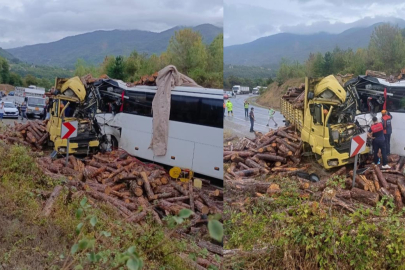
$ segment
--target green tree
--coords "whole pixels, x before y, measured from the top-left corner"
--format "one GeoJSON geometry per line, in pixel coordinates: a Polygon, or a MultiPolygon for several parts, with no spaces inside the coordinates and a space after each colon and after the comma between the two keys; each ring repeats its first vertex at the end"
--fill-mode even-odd
{"type": "Polygon", "coordinates": [[[402,68],[404,64],[405,52],[405,44],[404,39],[398,26],[393,26],[389,24],[383,24],[376,27],[373,32],[370,39],[369,48],[369,56],[368,60],[371,67],[376,70],[383,70],[389,73],[396,72],[402,68]]]}
{"type": "Polygon", "coordinates": [[[7,60],[4,58],[0,57],[0,83],[4,83],[5,84],[9,83],[10,71],[10,67],[7,60]]]}
{"type": "Polygon", "coordinates": [[[330,52],[326,52],[324,56],[324,68],[323,66],[324,71],[324,75],[329,75],[333,73],[333,61],[332,54],[330,52]]]}
{"type": "Polygon", "coordinates": [[[315,56],[312,68],[313,68],[311,74],[313,74],[312,76],[316,77],[320,77],[326,75],[324,70],[325,62],[325,61],[322,54],[321,53],[317,53],[315,56]]]}
{"type": "Polygon", "coordinates": [[[23,84],[23,83],[22,79],[20,75],[13,72],[10,73],[9,84],[10,84],[14,86],[22,86],[23,84]]]}
{"type": "Polygon", "coordinates": [[[209,53],[208,70],[210,71],[219,72],[223,73],[223,34],[219,34],[213,41],[209,46],[208,49],[209,53]]]}
{"type": "Polygon", "coordinates": [[[109,68],[107,71],[107,75],[112,78],[117,79],[123,80],[124,78],[124,60],[122,56],[117,56],[115,59],[114,64],[109,66],[109,68]]]}
{"type": "Polygon", "coordinates": [[[280,67],[278,71],[277,70],[276,81],[277,81],[279,85],[283,84],[285,81],[291,78],[300,78],[305,76],[305,67],[298,62],[299,61],[294,61],[292,64],[288,59],[282,58],[280,63],[280,67]]]}
{"type": "Polygon", "coordinates": [[[37,78],[31,75],[32,74],[27,74],[29,75],[25,76],[23,83],[25,87],[27,87],[31,85],[37,85],[38,83],[37,78]]]}
{"type": "Polygon", "coordinates": [[[177,67],[179,71],[183,73],[188,74],[194,69],[198,69],[205,70],[207,63],[207,51],[206,47],[203,43],[201,34],[197,32],[192,31],[192,29],[182,29],[184,30],[176,31],[174,36],[170,40],[167,50],[167,54],[169,58],[171,63],[177,67]]]}

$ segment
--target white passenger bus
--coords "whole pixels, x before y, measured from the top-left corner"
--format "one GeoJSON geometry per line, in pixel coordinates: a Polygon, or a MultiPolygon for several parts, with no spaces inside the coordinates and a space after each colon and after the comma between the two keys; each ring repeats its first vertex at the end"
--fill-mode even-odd
{"type": "Polygon", "coordinates": [[[381,111],[383,107],[385,99],[384,96],[384,89],[386,89],[386,109],[392,116],[392,131],[390,147],[391,151],[391,154],[397,154],[405,157],[405,81],[399,81],[391,83],[386,80],[370,76],[358,76],[358,77],[346,83],[346,85],[350,85],[356,87],[360,102],[360,108],[361,113],[356,114],[356,119],[360,125],[368,129],[372,122],[372,117],[375,116],[381,121],[381,111]]]}
{"type": "MultiPolygon", "coordinates": [[[[103,80],[97,87],[105,103],[109,101],[113,102],[124,93],[123,111],[115,114],[111,111],[111,107],[104,103],[103,113],[97,113],[96,118],[101,128],[101,132],[107,137],[109,143],[123,149],[132,155],[166,165],[190,169],[194,172],[223,180],[223,90],[188,87],[175,87],[171,93],[171,106],[167,152],[165,156],[154,156],[152,149],[149,149],[153,133],[152,116],[152,101],[157,90],[157,86],[142,86],[128,87],[120,80],[103,80]]],[[[120,105],[114,107],[118,109],[120,105]]]]}

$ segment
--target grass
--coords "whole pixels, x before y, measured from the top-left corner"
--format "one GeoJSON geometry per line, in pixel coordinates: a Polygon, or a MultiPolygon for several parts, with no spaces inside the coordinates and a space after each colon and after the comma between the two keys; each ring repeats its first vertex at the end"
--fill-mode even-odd
{"type": "MultiPolygon", "coordinates": [[[[73,193],[72,200],[68,200],[68,190],[64,189],[54,205],[52,215],[46,218],[40,215],[45,202],[40,195],[40,191],[50,191],[61,182],[46,177],[36,165],[33,154],[27,148],[20,146],[9,146],[0,141],[0,265],[5,269],[61,269],[68,255],[76,237],[75,229],[79,222],[75,217],[75,213],[83,196],[81,192],[73,193]]],[[[114,209],[103,203],[95,202],[90,200],[91,207],[88,214],[96,216],[98,221],[96,227],[96,231],[111,231],[111,237],[104,237],[97,242],[97,250],[103,253],[103,260],[97,263],[90,263],[85,252],[74,255],[75,262],[72,269],[127,269],[117,264],[117,256],[131,246],[135,246],[143,261],[146,269],[191,269],[176,253],[186,251],[195,254],[203,254],[207,250],[202,250],[195,245],[177,238],[173,238],[168,241],[163,241],[168,229],[153,224],[149,216],[146,222],[140,225],[127,223],[120,218],[114,209]],[[153,247],[157,247],[147,253],[143,252],[153,247]]],[[[94,230],[85,230],[84,234],[89,237],[94,234],[94,230]]]]}
{"type": "Polygon", "coordinates": [[[225,263],[226,267],[234,269],[301,269],[305,270],[322,269],[405,269],[405,228],[403,224],[404,211],[394,211],[392,200],[384,200],[371,210],[360,208],[354,213],[350,214],[333,208],[327,203],[320,203],[314,198],[303,196],[295,181],[285,178],[273,180],[280,186],[282,192],[271,198],[265,197],[252,198],[241,195],[235,195],[225,207],[225,214],[228,218],[225,223],[226,249],[239,249],[243,251],[240,255],[228,258],[225,263]],[[243,202],[243,207],[233,202],[243,202]]]}

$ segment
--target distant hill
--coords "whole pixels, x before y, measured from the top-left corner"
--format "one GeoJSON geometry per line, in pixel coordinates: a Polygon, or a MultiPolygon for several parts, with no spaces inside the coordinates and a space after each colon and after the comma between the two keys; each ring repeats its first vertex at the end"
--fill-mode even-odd
{"type": "Polygon", "coordinates": [[[1,48],[0,49],[0,57],[2,57],[6,59],[10,62],[14,63],[18,63],[20,61],[10,53],[7,51],[1,48]]]}
{"type": "MultiPolygon", "coordinates": [[[[98,64],[102,62],[107,55],[121,55],[128,56],[134,49],[140,53],[155,54],[159,54],[166,50],[171,37],[177,31],[187,27],[175,27],[168,30],[158,33],[148,31],[132,30],[127,30],[97,31],[64,38],[58,41],[48,43],[32,45],[16,48],[6,50],[22,61],[38,65],[45,65],[72,68],[79,57],[87,62],[93,64],[98,64]]],[[[223,32],[222,28],[209,24],[204,24],[191,28],[195,31],[199,31],[203,37],[204,42],[208,44],[219,34],[223,32]]]]}
{"type": "MultiPolygon", "coordinates": [[[[242,65],[263,66],[272,66],[276,65],[280,62],[281,58],[287,58],[291,60],[295,60],[302,62],[306,60],[311,52],[314,53],[319,52],[324,53],[328,51],[332,51],[337,45],[342,49],[346,49],[350,48],[354,49],[367,47],[372,33],[375,27],[382,23],[378,23],[368,27],[361,27],[351,28],[339,34],[332,34],[323,32],[314,34],[303,35],[287,33],[282,33],[261,38],[249,43],[238,45],[229,46],[224,48],[224,64],[242,65]]],[[[397,24],[401,27],[405,27],[405,20],[399,20],[397,24]]]]}

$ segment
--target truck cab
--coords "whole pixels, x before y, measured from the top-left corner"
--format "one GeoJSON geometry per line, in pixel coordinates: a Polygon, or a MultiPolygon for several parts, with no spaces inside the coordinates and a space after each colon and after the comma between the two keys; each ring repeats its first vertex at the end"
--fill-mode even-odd
{"type": "MultiPolygon", "coordinates": [[[[333,75],[322,78],[305,78],[305,90],[299,98],[303,103],[301,108],[297,107],[293,100],[292,103],[283,97],[281,101],[281,111],[287,122],[294,124],[301,133],[301,137],[308,152],[309,149],[315,156],[317,160],[323,167],[327,169],[344,165],[353,162],[355,158],[350,158],[350,153],[351,139],[355,136],[365,132],[360,125],[357,125],[355,118],[358,107],[357,96],[353,89],[349,88],[344,89],[333,75]]],[[[364,154],[369,152],[369,147],[366,147],[365,151],[360,154],[364,154]]]]}
{"type": "MultiPolygon", "coordinates": [[[[314,79],[306,78],[305,85],[304,116],[304,124],[301,132],[301,136],[304,142],[308,143],[320,164],[326,169],[354,162],[354,158],[349,157],[350,151],[351,139],[355,136],[364,132],[359,126],[355,124],[355,114],[357,110],[357,102],[353,94],[346,91],[340,84],[333,75],[320,79],[314,79]]],[[[369,149],[367,147],[363,153],[368,153],[369,149]]]]}
{"type": "Polygon", "coordinates": [[[98,150],[99,142],[98,133],[91,118],[83,117],[83,107],[86,95],[86,90],[83,84],[78,77],[76,77],[69,79],[65,79],[57,78],[55,88],[58,92],[51,100],[50,119],[47,124],[47,130],[50,135],[50,142],[53,146],[55,151],[61,154],[66,153],[67,143],[67,139],[61,139],[61,130],[63,122],[78,121],[78,126],[77,137],[71,138],[69,144],[69,153],[83,154],[87,154],[98,150]]]}

